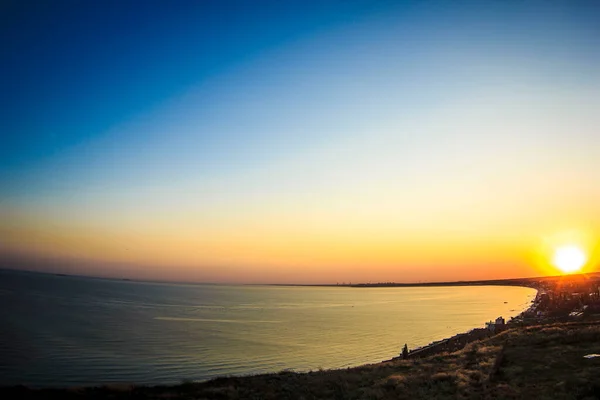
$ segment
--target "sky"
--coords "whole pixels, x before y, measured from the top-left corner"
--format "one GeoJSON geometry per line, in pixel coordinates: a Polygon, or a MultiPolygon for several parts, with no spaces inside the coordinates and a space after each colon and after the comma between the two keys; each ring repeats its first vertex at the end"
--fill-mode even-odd
{"type": "Polygon", "coordinates": [[[9,1],[0,6],[0,106],[0,267],[107,277],[177,281],[244,283],[412,282],[507,278],[555,274],[550,262],[554,248],[564,244],[580,246],[590,258],[583,271],[598,269],[600,228],[600,8],[594,1],[234,1],[168,2],[106,1],[88,2],[60,0],[55,2],[9,1]]]}

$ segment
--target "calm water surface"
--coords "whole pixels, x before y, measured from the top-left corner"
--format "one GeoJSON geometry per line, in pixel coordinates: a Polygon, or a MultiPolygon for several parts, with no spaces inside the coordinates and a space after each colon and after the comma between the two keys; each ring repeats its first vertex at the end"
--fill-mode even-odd
{"type": "Polygon", "coordinates": [[[148,384],[171,383],[234,374],[249,374],[290,369],[299,371],[345,367],[382,361],[397,355],[406,342],[411,349],[482,325],[487,321],[501,315],[508,319],[528,307],[535,294],[533,289],[513,287],[362,288],[184,285],[133,282],[0,271],[0,385],[65,386],[121,382],[148,384]]]}

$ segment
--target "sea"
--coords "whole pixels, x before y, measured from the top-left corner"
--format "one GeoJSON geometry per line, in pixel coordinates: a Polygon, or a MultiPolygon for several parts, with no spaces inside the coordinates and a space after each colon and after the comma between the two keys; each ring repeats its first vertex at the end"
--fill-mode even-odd
{"type": "Polygon", "coordinates": [[[486,321],[502,316],[507,320],[528,308],[536,293],[534,289],[519,287],[487,286],[368,288],[337,287],[177,284],[116,280],[0,270],[0,386],[21,384],[36,387],[58,387],[123,383],[158,385],[210,379],[219,376],[258,374],[283,370],[302,371],[350,367],[387,360],[399,355],[405,343],[411,349],[484,325],[486,321]]]}

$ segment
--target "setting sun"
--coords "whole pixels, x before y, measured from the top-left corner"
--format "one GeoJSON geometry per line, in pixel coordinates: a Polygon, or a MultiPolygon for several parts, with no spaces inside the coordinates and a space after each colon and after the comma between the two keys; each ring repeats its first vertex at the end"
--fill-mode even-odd
{"type": "Polygon", "coordinates": [[[552,262],[554,265],[564,273],[571,273],[579,271],[583,267],[587,260],[587,256],[583,250],[576,246],[569,245],[558,247],[554,254],[552,262]]]}

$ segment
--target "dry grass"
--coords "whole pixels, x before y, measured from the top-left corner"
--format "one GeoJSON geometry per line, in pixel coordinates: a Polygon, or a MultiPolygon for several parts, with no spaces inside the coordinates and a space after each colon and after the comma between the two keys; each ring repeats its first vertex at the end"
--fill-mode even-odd
{"type": "Polygon", "coordinates": [[[582,323],[577,324],[562,324],[513,329],[486,340],[469,344],[461,351],[419,359],[399,360],[349,369],[300,373],[285,371],[279,373],[244,377],[221,378],[201,383],[188,382],[174,386],[140,387],[109,387],[81,389],[76,391],[54,390],[31,390],[23,388],[3,389],[2,398],[60,398],[71,399],[94,398],[135,399],[333,399],[578,399],[600,399],[600,359],[583,359],[584,354],[600,353],[600,323],[582,323]]]}

